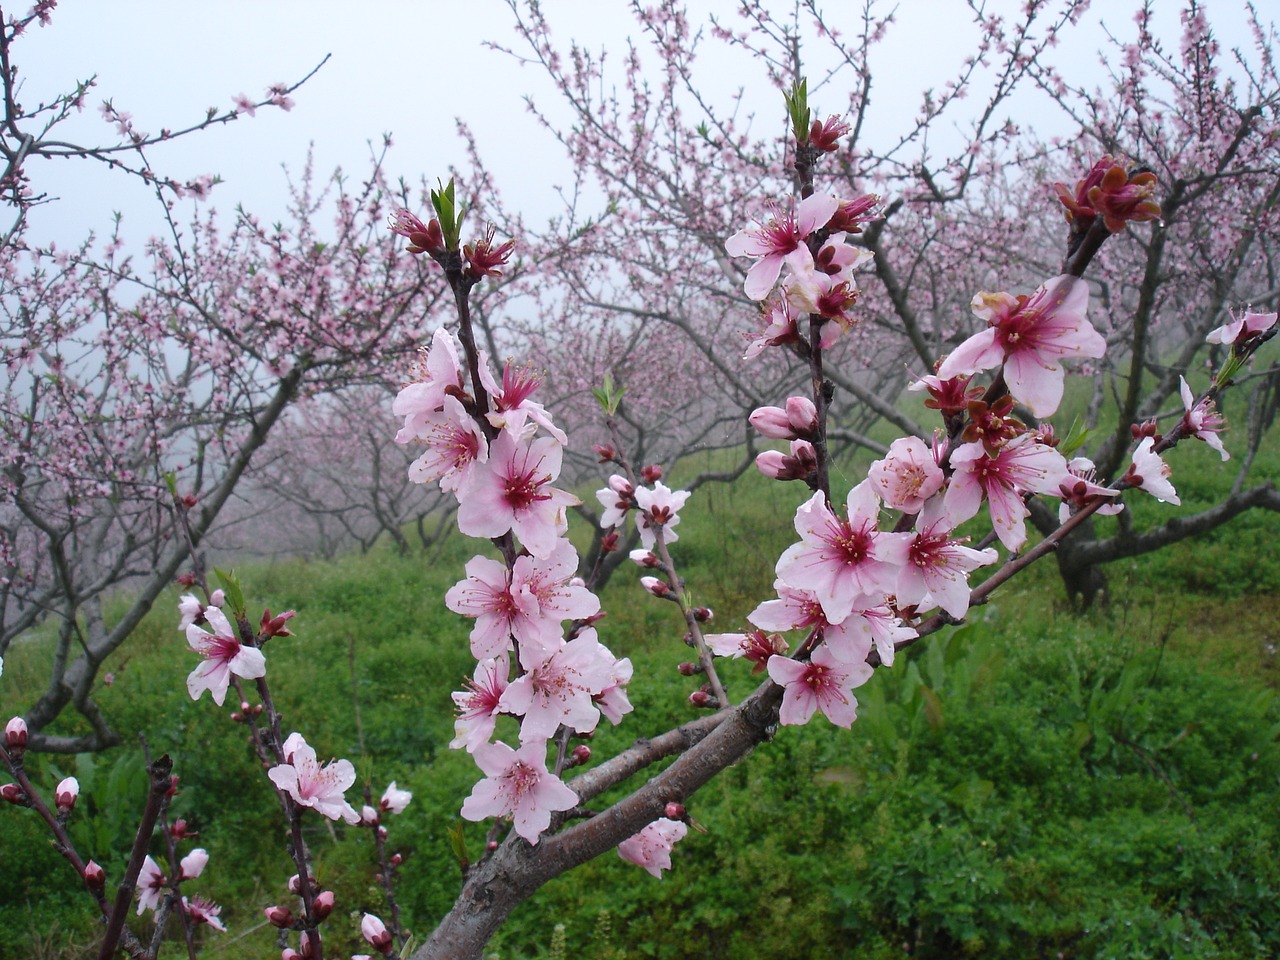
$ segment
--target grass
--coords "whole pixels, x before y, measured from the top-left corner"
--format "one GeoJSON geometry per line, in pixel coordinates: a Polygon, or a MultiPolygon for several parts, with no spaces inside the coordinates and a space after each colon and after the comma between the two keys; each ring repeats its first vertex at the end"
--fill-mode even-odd
{"type": "MultiPolygon", "coordinates": [[[[1276,687],[1280,568],[1274,515],[1254,513],[1204,538],[1111,567],[1113,604],[1078,615],[1068,612],[1051,564],[1041,564],[1012,583],[962,629],[932,639],[860,690],[861,717],[851,736],[822,722],[781,730],[775,741],[713,782],[688,805],[700,826],[676,852],[676,868],[660,884],[609,855],[549,884],[514,915],[492,946],[500,958],[594,954],[601,957],[818,957],[1231,956],[1280,951],[1280,852],[1273,807],[1280,771],[1276,687]]],[[[299,559],[240,570],[251,609],[297,609],[295,637],[273,640],[267,652],[272,689],[286,720],[325,756],[349,756],[376,794],[392,778],[416,794],[409,811],[389,824],[393,846],[407,855],[398,885],[410,928],[424,935],[451,903],[460,883],[447,836],[477,775],[468,757],[446,749],[452,734],[450,693],[471,670],[464,622],[441,604],[475,546],[455,536],[428,562],[382,550],[330,563],[299,559]]],[[[288,862],[274,804],[240,729],[206,698],[193,704],[182,685],[193,659],[175,626],[176,589],[104,668],[115,680],[94,695],[117,730],[146,733],[148,750],[173,756],[183,787],[171,809],[197,826],[211,866],[192,889],[224,903],[232,937],[209,937],[205,956],[278,957],[260,908],[287,900],[288,862]]],[[[751,474],[730,486],[705,486],[684,510],[674,553],[699,602],[716,610],[715,628],[732,631],[771,589],[775,558],[792,540],[790,518],[803,490],[751,474]]],[[[78,956],[97,928],[33,817],[12,809],[0,817],[0,956],[78,956]]],[[[603,591],[602,642],[635,662],[634,713],[617,731],[605,725],[591,744],[598,758],[688,718],[689,682],[674,670],[688,656],[672,606],[647,599],[625,567],[603,591]]],[[[29,768],[40,785],[74,772],[85,787],[73,824],[76,842],[118,877],[143,784],[139,746],[132,742],[96,757],[33,757],[29,768]]],[[[331,950],[356,952],[359,911],[383,912],[366,832],[314,821],[309,828],[320,878],[338,894],[339,916],[325,926],[331,950]]],[[[1174,454],[1174,479],[1191,510],[1219,496],[1224,473],[1210,452],[1186,445],[1174,454]]],[[[37,639],[10,651],[0,703],[25,703],[47,675],[49,643],[37,639]]],[[[1138,527],[1175,515],[1173,508],[1137,498],[1138,527]]],[[[743,664],[729,664],[726,679],[739,696],[755,683],[743,664]]],[[[466,824],[463,835],[473,858],[483,847],[485,826],[466,824]]],[[[1267,450],[1257,460],[1257,475],[1280,474],[1280,454],[1267,450]]]]}

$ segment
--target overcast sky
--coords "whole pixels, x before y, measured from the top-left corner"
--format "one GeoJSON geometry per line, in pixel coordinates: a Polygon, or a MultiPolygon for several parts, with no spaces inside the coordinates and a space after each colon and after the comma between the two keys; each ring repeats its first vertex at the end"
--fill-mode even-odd
{"type": "MultiPolygon", "coordinates": [[[[299,168],[312,142],[319,171],[340,165],[358,175],[366,167],[369,141],[393,133],[392,172],[416,180],[464,163],[453,119],[462,115],[475,130],[509,197],[519,191],[531,213],[541,216],[554,210],[554,183],[568,180],[561,154],[523,109],[524,94],[550,105],[556,97],[540,72],[484,45],[485,39],[516,46],[512,14],[501,0],[457,2],[388,0],[358,5],[345,0],[224,0],[200,3],[157,0],[60,0],[51,26],[33,31],[14,46],[28,106],[94,73],[99,81],[84,113],[62,128],[60,138],[80,142],[113,142],[114,130],[97,110],[105,97],[132,114],[138,129],[149,132],[196,122],[208,107],[227,108],[239,92],[258,99],[272,82],[296,82],[329,53],[326,66],[296,94],[292,112],[266,109],[227,126],[154,149],[149,158],[157,170],[179,177],[218,172],[226,181],[214,191],[214,205],[227,211],[239,202],[269,218],[279,212],[284,181],[281,164],[299,168]]],[[[943,84],[973,47],[976,33],[963,0],[900,0],[895,24],[879,51],[874,103],[882,124],[914,115],[922,89],[943,84]]],[[[104,229],[113,210],[125,210],[133,236],[154,230],[154,203],[143,186],[80,160],[29,165],[37,187],[62,199],[32,215],[34,238],[71,243],[89,228],[104,229]]],[[[618,52],[638,31],[623,0],[544,0],[558,38],[618,52]]],[[[781,112],[762,79],[710,65],[708,83],[726,92],[741,82],[760,91],[754,102],[763,115],[781,112]]],[[[1069,41],[1056,53],[1092,70],[1104,36],[1096,26],[1069,41]]],[[[1212,8],[1235,22],[1217,25],[1226,47],[1246,38],[1236,3],[1217,2],[1212,8]]],[[[1101,14],[1114,19],[1110,26],[1130,34],[1136,1],[1107,0],[1101,14]]],[[[733,0],[704,0],[690,4],[699,13],[716,11],[733,23],[733,0]]],[[[1160,3],[1160,15],[1176,26],[1174,3],[1160,3]]],[[[988,0],[988,8],[1017,9],[1019,0],[988,0]]],[[[855,11],[861,3],[836,0],[827,9],[855,11]]]]}

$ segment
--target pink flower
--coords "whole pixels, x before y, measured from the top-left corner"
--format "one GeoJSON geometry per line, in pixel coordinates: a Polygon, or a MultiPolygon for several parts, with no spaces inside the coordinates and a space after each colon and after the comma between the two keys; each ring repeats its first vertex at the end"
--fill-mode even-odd
{"type": "Polygon", "coordinates": [[[899,573],[895,591],[898,606],[916,605],[925,610],[936,604],[953,617],[962,618],[969,607],[970,590],[968,582],[969,573],[981,566],[997,561],[997,553],[992,547],[979,551],[962,545],[963,540],[950,537],[952,525],[943,514],[942,505],[935,500],[918,519],[916,529],[908,540],[896,543],[893,549],[898,551],[899,573]]]}
{"type": "Polygon", "coordinates": [[[225,932],[226,930],[220,919],[221,907],[206,898],[196,896],[189,899],[185,897],[182,898],[182,908],[194,924],[207,924],[218,931],[225,932]]]}
{"type": "Polygon", "coordinates": [[[1029,512],[1023,501],[1023,495],[1029,493],[1056,494],[1066,473],[1066,462],[1056,451],[1038,443],[1032,434],[1023,434],[1002,445],[994,455],[988,454],[982,442],[965,443],[952,452],[951,463],[954,470],[950,485],[944,497],[944,507],[949,524],[954,527],[977,514],[984,496],[988,500],[991,519],[995,532],[1008,550],[1016,552],[1026,540],[1025,519],[1029,512]]]}
{"type": "Polygon", "coordinates": [[[546,741],[531,741],[514,750],[502,742],[481,745],[472,755],[487,777],[475,786],[461,808],[461,816],[472,821],[480,821],[490,817],[512,817],[516,833],[535,846],[541,833],[549,827],[552,813],[573,808],[578,802],[577,794],[547,770],[545,761],[546,741]]]}
{"type": "Polygon", "coordinates": [[[633,666],[629,658],[618,659],[601,643],[597,648],[599,657],[608,672],[609,682],[604,689],[593,695],[592,699],[599,711],[614,725],[619,725],[623,716],[634,710],[627,694],[627,687],[633,677],[633,666]]]}
{"type": "Polygon", "coordinates": [[[742,359],[749,360],[759,355],[765,348],[800,341],[802,337],[798,328],[796,313],[786,298],[778,298],[767,307],[764,318],[766,322],[763,331],[743,334],[749,342],[742,359]]]}
{"type": "Polygon", "coordinates": [[[812,590],[794,587],[781,580],[776,580],[774,586],[779,599],[761,602],[747,618],[754,625],[768,631],[788,631],[796,629],[820,630],[827,646],[838,659],[850,662],[865,661],[872,648],[871,636],[867,624],[856,613],[852,613],[837,623],[830,623],[817,596],[812,590]]]}
{"type": "Polygon", "coordinates": [[[1133,461],[1124,479],[1133,485],[1156,497],[1160,501],[1180,505],[1180,501],[1170,480],[1171,469],[1153,449],[1155,441],[1152,437],[1146,437],[1141,442],[1133,454],[1133,461]]]}
{"type": "Polygon", "coordinates": [[[822,493],[818,492],[797,510],[794,524],[803,541],[788,548],[777,562],[777,576],[796,589],[811,589],[816,595],[829,623],[840,623],[865,597],[868,604],[878,603],[893,586],[897,571],[883,559],[885,538],[901,538],[906,535],[881,533],[877,530],[880,502],[868,480],[849,491],[846,503],[848,519],[838,519],[826,504],[822,493]]]}
{"type": "Polygon", "coordinates": [[[246,113],[251,116],[256,116],[256,108],[254,102],[244,94],[242,93],[233,97],[233,101],[237,112],[246,113]]]}
{"type": "Polygon", "coordinates": [[[580,734],[595,730],[600,715],[592,698],[614,684],[611,658],[607,661],[601,658],[595,629],[587,628],[543,662],[533,667],[509,685],[502,695],[500,705],[503,711],[522,716],[521,741],[548,739],[562,723],[580,734]]]}
{"type": "MultiPolygon", "coordinates": [[[[1118,497],[1121,491],[1104,487],[1095,482],[1095,465],[1089,458],[1079,457],[1067,463],[1068,473],[1061,479],[1059,494],[1062,500],[1059,510],[1059,524],[1064,523],[1077,510],[1095,497],[1118,497]]],[[[1113,503],[1100,506],[1096,512],[1101,515],[1110,515],[1123,511],[1123,503],[1113,503]]]]}
{"type": "Polygon", "coordinates": [[[1011,395],[1039,417],[1051,416],[1061,402],[1064,376],[1060,360],[1079,357],[1102,357],[1107,344],[1085,318],[1088,301],[1088,284],[1067,274],[1046,282],[1030,296],[1013,296],[1007,293],[979,293],[972,299],[973,314],[988,321],[988,328],[964,341],[936,370],[940,381],[1004,365],[1004,373],[1011,395]]]}
{"type": "Polygon", "coordinates": [[[851,691],[866,682],[872,676],[873,668],[865,662],[850,663],[839,660],[824,646],[818,645],[807,663],[780,656],[771,657],[768,663],[768,671],[772,679],[784,688],[784,696],[778,719],[782,725],[804,725],[819,709],[832,723],[848,729],[856,718],[857,702],[851,691]]]}
{"type": "Polygon", "coordinates": [[[553,438],[547,437],[518,442],[505,430],[491,443],[489,463],[477,467],[476,475],[467,489],[462,492],[457,518],[459,528],[465,535],[493,539],[511,531],[535,557],[547,557],[555,548],[558,539],[567,529],[566,508],[580,502],[574,495],[549,485],[560,473],[563,449],[553,438]]]}
{"type": "Polygon", "coordinates": [[[1219,434],[1227,422],[1218,412],[1212,400],[1207,397],[1196,403],[1185,378],[1180,377],[1180,390],[1185,409],[1183,422],[1186,433],[1203,441],[1220,454],[1222,462],[1230,458],[1229,453],[1225,450],[1219,434]]]}
{"type": "Polygon", "coordinates": [[[680,490],[674,491],[665,486],[662,482],[656,481],[651,489],[641,486],[634,491],[638,509],[636,520],[642,544],[646,549],[653,549],[657,530],[661,527],[664,542],[669,544],[679,540],[673,529],[679,522],[678,510],[682,508],[690,495],[689,491],[680,490]]]}
{"type": "Polygon", "coordinates": [[[624,860],[642,867],[653,876],[660,879],[663,870],[671,868],[671,854],[674,844],[685,837],[688,829],[685,823],[663,817],[647,825],[638,833],[619,844],[617,850],[620,857],[624,860]]]}
{"type": "Polygon", "coordinates": [[[504,367],[501,387],[494,379],[486,358],[481,364],[480,369],[482,384],[491,396],[495,409],[485,417],[493,427],[509,431],[517,438],[522,438],[533,432],[535,427],[528,425],[529,420],[544,429],[561,444],[567,444],[568,440],[564,432],[555,426],[550,416],[542,405],[528,399],[541,383],[541,379],[527,369],[515,368],[509,361],[504,367]]]}
{"type": "Polygon", "coordinates": [[[268,775],[278,789],[289,794],[298,805],[312,808],[331,820],[341,819],[350,824],[359,824],[360,814],[345,800],[344,791],[354,784],[356,776],[353,765],[343,758],[321,766],[315,752],[298,733],[294,732],[286,740],[283,746],[286,763],[270,768],[268,775]]]}
{"type": "Polygon", "coordinates": [[[137,915],[141,915],[145,909],[157,910],[160,904],[166,880],[160,868],[149,854],[145,858],[136,883],[139,900],[137,915]]]}
{"type": "Polygon", "coordinates": [[[1233,345],[1264,333],[1277,323],[1278,314],[1274,312],[1267,314],[1246,311],[1242,317],[1236,317],[1233,312],[1231,321],[1209,333],[1206,338],[1206,342],[1233,345]]]}
{"type": "Polygon", "coordinates": [[[785,480],[805,479],[817,469],[816,450],[809,441],[796,439],[790,442],[790,455],[777,451],[764,451],[758,455],[755,462],[758,470],[765,476],[772,479],[785,480]]]}
{"type": "Polygon", "coordinates": [[[399,392],[392,405],[392,415],[404,417],[404,423],[396,438],[397,442],[404,443],[415,437],[424,438],[421,434],[426,419],[443,406],[445,395],[465,392],[456,344],[451,334],[442,327],[435,332],[430,349],[422,351],[415,366],[415,381],[408,384],[399,392]]]}
{"type": "Polygon", "coordinates": [[[204,611],[204,605],[193,594],[181,595],[179,602],[179,610],[181,617],[178,629],[184,632],[188,626],[199,621],[203,621],[204,611]]]}
{"type": "Polygon", "coordinates": [[[808,235],[826,224],[839,207],[839,200],[832,196],[815,194],[801,201],[798,208],[785,212],[776,204],[771,207],[768,218],[743,229],[728,239],[725,244],[726,252],[732,257],[746,256],[757,259],[749,270],[744,285],[744,293],[753,300],[764,300],[776,282],[786,255],[796,250],[808,235]]]}
{"type": "Polygon", "coordinates": [[[473,420],[456,397],[450,395],[443,398],[441,409],[428,414],[417,424],[415,438],[426,444],[427,449],[409,466],[407,474],[412,482],[424,484],[438,479],[442,490],[458,492],[464,490],[474,474],[477,465],[488,460],[488,443],[478,424],[473,420]]]}
{"type": "Polygon", "coordinates": [[[391,781],[381,797],[379,804],[379,809],[386,812],[397,815],[403,812],[411,801],[413,795],[411,791],[398,789],[395,781],[391,781]]]}
{"type": "Polygon", "coordinates": [[[596,491],[597,498],[604,508],[600,521],[601,527],[617,527],[625,522],[626,515],[632,505],[635,490],[627,478],[619,474],[614,474],[609,477],[606,487],[596,491]]]}
{"type": "Polygon", "coordinates": [[[455,720],[455,735],[449,746],[455,749],[464,747],[471,753],[492,737],[498,715],[501,711],[500,703],[502,695],[508,686],[509,664],[505,654],[498,657],[482,660],[477,666],[473,679],[463,681],[469,689],[451,694],[458,714],[455,720]]]}
{"type": "Polygon", "coordinates": [[[934,459],[929,447],[917,437],[911,436],[894,440],[886,457],[873,463],[866,474],[886,504],[905,513],[918,513],[925,502],[941,488],[945,478],[934,459]]]}
{"type": "Polygon", "coordinates": [[[197,701],[207,689],[218,706],[223,705],[232,675],[245,679],[256,679],[265,676],[265,657],[258,648],[242,645],[223,611],[211,605],[205,611],[205,619],[212,632],[208,633],[192,622],[186,627],[187,640],[190,648],[205,658],[187,678],[187,690],[192,699],[197,701]]]}

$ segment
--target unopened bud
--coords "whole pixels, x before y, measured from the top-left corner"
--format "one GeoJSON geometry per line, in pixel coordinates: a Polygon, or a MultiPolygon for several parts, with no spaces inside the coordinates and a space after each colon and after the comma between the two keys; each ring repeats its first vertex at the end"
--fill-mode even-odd
{"type": "Polygon", "coordinates": [[[668,819],[682,821],[687,818],[687,811],[683,804],[676,802],[668,802],[664,809],[664,816],[668,819]]]}
{"type": "Polygon", "coordinates": [[[379,819],[377,809],[367,804],[362,806],[360,825],[371,826],[377,825],[379,819]]]}
{"type": "Polygon", "coordinates": [[[316,920],[323,920],[331,914],[334,908],[335,902],[335,894],[331,891],[322,891],[313,899],[313,914],[316,920]]]}
{"type": "Polygon", "coordinates": [[[655,597],[664,598],[668,598],[671,594],[670,587],[663,581],[656,577],[648,576],[640,578],[640,584],[650,593],[655,597]]]}
{"type": "Polygon", "coordinates": [[[264,913],[266,918],[271,925],[283,929],[290,927],[293,922],[293,915],[291,911],[288,907],[280,905],[276,905],[265,908],[264,913]]]}
{"type": "Polygon", "coordinates": [[[209,606],[221,607],[225,604],[225,592],[221,589],[217,589],[210,595],[209,602],[209,606]]]}
{"type": "Polygon", "coordinates": [[[786,402],[786,415],[789,423],[795,434],[802,436],[813,433],[817,428],[818,424],[817,409],[813,401],[806,397],[789,397],[786,402]]]}
{"type": "Polygon", "coordinates": [[[486,844],[486,850],[490,852],[496,851],[499,845],[497,841],[488,841],[486,844]]]}
{"type": "Polygon", "coordinates": [[[616,529],[609,531],[601,540],[600,547],[601,553],[609,553],[618,549],[620,537],[616,529]]]}
{"type": "Polygon", "coordinates": [[[377,837],[380,839],[384,840],[388,837],[388,832],[386,828],[382,826],[378,826],[376,829],[377,837]]]}
{"type": "MultiPolygon", "coordinates": [[[[281,954],[281,960],[302,960],[302,954],[292,948],[285,948],[281,954]]],[[[306,941],[304,938],[304,944],[306,941]]]]}
{"type": "Polygon", "coordinates": [[[688,699],[691,704],[696,707],[705,707],[710,706],[714,698],[705,691],[700,690],[692,692],[688,699]]]}
{"type": "Polygon", "coordinates": [[[58,784],[55,793],[55,805],[59,811],[68,812],[74,807],[79,793],[79,785],[77,779],[73,777],[67,777],[58,784]]]}
{"type": "Polygon", "coordinates": [[[1140,424],[1135,424],[1131,425],[1131,434],[1133,439],[1137,440],[1149,437],[1154,439],[1158,442],[1160,438],[1157,428],[1157,423],[1153,418],[1140,424]]]}
{"type": "Polygon", "coordinates": [[[175,774],[170,776],[170,784],[166,794],[169,798],[175,796],[179,789],[179,776],[175,774]]]}
{"type": "Polygon", "coordinates": [[[392,949],[392,936],[379,917],[365,913],[361,925],[362,936],[379,952],[386,953],[392,949]]]}
{"type": "Polygon", "coordinates": [[[640,549],[629,552],[629,559],[634,563],[643,568],[647,568],[651,569],[659,566],[659,559],[652,551],[640,549]]]}
{"type": "Polygon", "coordinates": [[[588,762],[592,754],[590,747],[584,744],[580,744],[572,750],[572,756],[576,764],[580,765],[588,762]]]}
{"type": "Polygon", "coordinates": [[[660,465],[653,464],[643,467],[641,473],[643,479],[646,484],[652,484],[662,479],[664,474],[663,469],[660,465]]]}
{"type": "Polygon", "coordinates": [[[5,745],[8,750],[13,751],[24,750],[28,741],[28,729],[23,717],[14,717],[7,722],[5,729],[5,745]]]}
{"type": "Polygon", "coordinates": [[[178,576],[175,581],[179,585],[186,587],[194,586],[196,582],[196,578],[194,573],[188,572],[178,576]]]}
{"type": "Polygon", "coordinates": [[[242,723],[245,719],[244,715],[237,711],[229,714],[229,718],[236,723],[242,723]]]}
{"type": "Polygon", "coordinates": [[[105,883],[105,872],[101,866],[91,859],[86,865],[83,872],[83,877],[87,885],[91,888],[97,889],[103,887],[105,883]]]}
{"type": "Polygon", "coordinates": [[[609,488],[621,498],[625,500],[633,497],[635,492],[632,484],[627,478],[619,474],[612,474],[608,479],[607,484],[609,488]]]}
{"type": "Polygon", "coordinates": [[[178,819],[171,825],[170,830],[171,836],[176,840],[186,839],[198,836],[197,832],[190,829],[189,825],[185,819],[178,819]]]}
{"type": "Polygon", "coordinates": [[[403,857],[399,852],[393,854],[389,861],[392,866],[399,866],[403,861],[403,857]]]}
{"type": "Polygon", "coordinates": [[[600,463],[610,462],[614,460],[617,454],[615,448],[609,444],[598,444],[592,446],[593,452],[597,454],[600,463]]]}
{"type": "Polygon", "coordinates": [[[704,668],[699,664],[686,661],[679,664],[677,669],[680,674],[687,677],[695,675],[702,672],[704,668]]]}
{"type": "Polygon", "coordinates": [[[703,606],[693,608],[692,612],[696,621],[700,623],[704,623],[712,621],[714,616],[713,612],[710,608],[703,606]]]}
{"type": "Polygon", "coordinates": [[[752,411],[748,418],[750,425],[764,437],[772,439],[796,439],[796,433],[790,422],[787,411],[782,408],[774,406],[762,406],[752,411]]]}

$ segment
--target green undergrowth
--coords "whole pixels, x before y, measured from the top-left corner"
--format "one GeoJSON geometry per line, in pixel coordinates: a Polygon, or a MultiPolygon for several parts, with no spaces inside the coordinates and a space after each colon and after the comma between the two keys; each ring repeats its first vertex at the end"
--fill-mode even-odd
{"type": "MultiPolygon", "coordinates": [[[[1280,585],[1274,516],[1257,513],[1196,541],[1111,566],[1111,605],[1079,614],[1068,610],[1050,560],[1011,583],[966,623],[915,647],[859,691],[860,719],[848,733],[819,718],[804,728],[787,728],[688,801],[695,827],[674,853],[675,868],[659,882],[611,853],[546,886],[516,912],[491,946],[501,960],[542,957],[659,958],[1242,957],[1280,953],[1279,710],[1275,702],[1280,585]]],[[[330,563],[298,559],[239,570],[251,610],[298,610],[293,637],[270,641],[269,678],[288,731],[300,730],[321,755],[349,757],[377,795],[392,778],[416,795],[407,813],[388,822],[392,846],[406,855],[397,886],[409,928],[424,936],[454,900],[461,875],[448,838],[478,773],[467,755],[446,748],[452,734],[450,693],[471,670],[466,623],[441,604],[475,546],[455,536],[429,555],[402,557],[384,549],[330,563]]],[[[263,924],[262,907],[287,902],[288,864],[276,806],[240,728],[206,698],[192,703],[183,684],[195,662],[176,626],[174,589],[107,666],[95,698],[126,743],[95,757],[31,757],[32,776],[46,786],[75,773],[84,791],[71,826],[77,844],[119,877],[145,784],[142,748],[173,757],[182,787],[171,810],[197,827],[211,865],[189,889],[221,901],[231,934],[206,936],[205,957],[275,958],[280,950],[263,924]]],[[[673,552],[698,601],[716,610],[713,630],[741,630],[745,614],[771,593],[774,559],[792,540],[790,518],[804,491],[750,474],[730,486],[704,486],[685,509],[673,552]]],[[[97,932],[88,906],[31,813],[10,808],[0,814],[0,957],[81,957],[97,932]]],[[[688,654],[674,607],[647,597],[626,564],[603,592],[602,642],[635,662],[634,712],[617,730],[604,723],[591,745],[597,759],[688,719],[691,683],[674,669],[688,654]]],[[[331,955],[359,953],[358,914],[387,912],[375,885],[369,832],[312,818],[307,829],[323,884],[337,893],[339,911],[325,929],[331,955]]],[[[0,711],[36,693],[52,652],[38,639],[11,650],[0,686],[0,711]]],[[[1173,458],[1176,484],[1192,508],[1220,493],[1221,467],[1209,451],[1189,445],[1173,458]]],[[[725,667],[731,696],[744,697],[758,681],[741,662],[725,667]]],[[[1137,500],[1140,525],[1174,515],[1174,507],[1137,500]]],[[[486,825],[463,825],[468,856],[483,852],[486,825]]],[[[1278,475],[1277,454],[1259,456],[1257,475],[1278,475]]]]}

